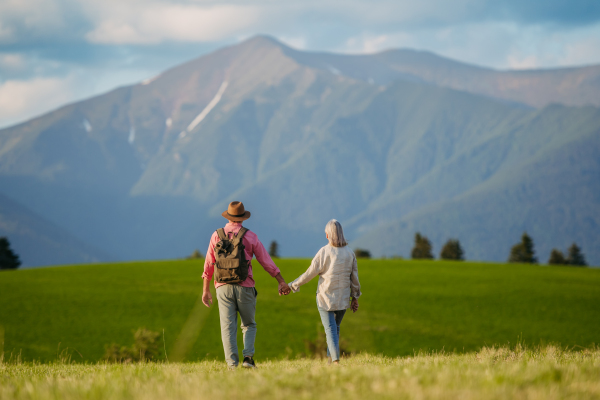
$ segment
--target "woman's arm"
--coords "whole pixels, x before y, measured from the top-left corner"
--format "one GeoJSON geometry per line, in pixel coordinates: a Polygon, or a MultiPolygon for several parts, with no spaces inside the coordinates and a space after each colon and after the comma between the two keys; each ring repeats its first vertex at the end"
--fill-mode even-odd
{"type": "Polygon", "coordinates": [[[289,284],[290,289],[295,293],[299,291],[300,286],[307,283],[311,280],[321,272],[323,267],[321,260],[321,251],[319,251],[313,259],[307,271],[300,276],[295,280],[289,284]]]}
{"type": "Polygon", "coordinates": [[[361,296],[360,285],[358,277],[357,262],[355,255],[353,258],[353,263],[352,272],[350,278],[351,296],[352,298],[357,299],[361,296]]]}

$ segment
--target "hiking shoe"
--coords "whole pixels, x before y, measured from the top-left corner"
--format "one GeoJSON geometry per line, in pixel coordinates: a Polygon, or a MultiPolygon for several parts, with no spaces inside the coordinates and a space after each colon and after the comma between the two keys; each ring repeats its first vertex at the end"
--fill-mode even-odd
{"type": "Polygon", "coordinates": [[[253,357],[249,356],[251,357],[246,356],[248,357],[244,357],[244,358],[242,366],[245,368],[256,368],[255,363],[253,359],[253,357]]]}

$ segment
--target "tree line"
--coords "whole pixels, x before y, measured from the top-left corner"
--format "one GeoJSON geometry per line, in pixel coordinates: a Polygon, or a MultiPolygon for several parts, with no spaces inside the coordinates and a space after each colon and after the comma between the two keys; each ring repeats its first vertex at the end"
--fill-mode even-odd
{"type": "MultiPolygon", "coordinates": [[[[415,242],[411,252],[411,259],[434,259],[433,251],[433,247],[430,240],[419,232],[415,233],[415,242]]],[[[440,259],[448,260],[463,261],[464,259],[464,251],[458,239],[449,239],[444,245],[440,253],[440,259]]],[[[372,254],[367,250],[358,248],[354,251],[357,258],[370,258],[372,254]]]]}
{"type": "MultiPolygon", "coordinates": [[[[511,250],[508,262],[515,263],[530,263],[534,264],[538,262],[535,252],[533,239],[524,231],[520,242],[514,245],[511,250]]],[[[573,243],[567,250],[567,257],[559,250],[555,248],[552,249],[549,257],[548,264],[553,265],[566,265],[584,267],[582,266],[587,266],[587,263],[581,249],[576,243],[573,243]]]]}
{"type": "MultiPolygon", "coordinates": [[[[508,263],[538,263],[535,253],[533,239],[525,232],[522,236],[520,242],[511,247],[508,263]]],[[[588,266],[580,247],[574,242],[567,250],[566,256],[559,250],[555,248],[551,251],[548,264],[553,265],[588,266]]],[[[433,247],[430,240],[419,232],[415,234],[415,241],[411,253],[411,259],[434,259],[433,251],[433,247]]],[[[458,239],[449,239],[444,245],[440,253],[439,258],[443,260],[464,261],[464,251],[458,239]]],[[[368,250],[357,248],[355,254],[357,258],[370,258],[371,254],[368,250]]]]}
{"type": "MultiPolygon", "coordinates": [[[[415,233],[415,242],[411,252],[411,258],[416,259],[434,259],[433,248],[430,240],[419,232],[415,233]]],[[[458,239],[450,239],[443,245],[439,258],[445,260],[464,261],[464,251],[458,239]]]]}
{"type": "MultiPolygon", "coordinates": [[[[508,260],[509,263],[530,263],[534,264],[538,262],[535,252],[533,239],[525,232],[524,232],[519,243],[512,246],[508,260]]],[[[575,243],[573,243],[567,250],[566,255],[561,251],[555,248],[552,249],[548,262],[549,265],[588,266],[581,248],[575,243]]],[[[17,269],[21,264],[19,257],[11,248],[8,238],[4,237],[0,237],[0,270],[11,269],[17,269]]],[[[419,232],[415,233],[415,242],[411,252],[411,259],[434,259],[433,251],[433,247],[430,240],[419,232]]],[[[440,259],[445,260],[464,261],[464,251],[458,239],[449,239],[443,246],[439,256],[440,259]]],[[[269,255],[274,258],[279,258],[279,247],[277,241],[272,241],[269,247],[269,255]]],[[[368,250],[357,248],[354,251],[357,258],[371,258],[371,254],[368,250]]],[[[188,259],[198,259],[204,257],[197,248],[188,259]]]]}

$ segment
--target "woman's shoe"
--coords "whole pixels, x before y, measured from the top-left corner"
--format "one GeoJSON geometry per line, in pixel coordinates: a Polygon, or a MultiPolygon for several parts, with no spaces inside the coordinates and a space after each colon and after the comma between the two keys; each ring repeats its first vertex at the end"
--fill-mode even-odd
{"type": "Polygon", "coordinates": [[[251,357],[246,356],[248,357],[244,357],[244,358],[242,366],[245,368],[256,368],[255,363],[253,359],[253,357],[249,356],[251,357]]]}

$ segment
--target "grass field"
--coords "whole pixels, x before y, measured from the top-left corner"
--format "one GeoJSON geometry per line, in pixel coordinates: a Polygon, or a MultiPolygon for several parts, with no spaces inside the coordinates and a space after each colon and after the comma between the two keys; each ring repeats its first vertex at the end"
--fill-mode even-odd
{"type": "MultiPolygon", "coordinates": [[[[474,352],[485,346],[512,345],[519,341],[526,345],[553,343],[577,349],[600,343],[600,269],[478,263],[459,263],[435,261],[366,260],[358,262],[363,294],[357,314],[348,313],[342,324],[343,347],[355,353],[383,354],[390,357],[412,355],[417,351],[474,352]]],[[[71,355],[73,361],[95,362],[101,359],[106,345],[114,342],[123,345],[132,344],[132,330],[144,327],[161,333],[161,360],[179,351],[189,361],[223,359],[217,304],[209,309],[197,304],[201,288],[202,261],[168,261],[74,266],[0,272],[0,346],[3,341],[5,359],[47,362],[71,355]]],[[[316,279],[298,293],[283,297],[278,296],[276,281],[255,265],[258,296],[256,357],[259,362],[269,359],[295,359],[306,352],[306,341],[316,339],[321,327],[315,302],[316,279]]],[[[309,260],[282,259],[277,262],[288,281],[296,278],[309,265],[309,260]]]]}
{"type": "Polygon", "coordinates": [[[565,351],[551,345],[531,352],[517,346],[512,351],[507,348],[485,348],[476,353],[458,354],[434,354],[392,358],[364,355],[343,359],[340,367],[328,366],[322,361],[305,359],[272,361],[259,363],[257,371],[242,370],[228,371],[223,362],[205,361],[192,363],[92,364],[0,364],[0,398],[4,400],[23,399],[108,399],[115,400],[224,399],[240,398],[247,399],[360,399],[371,398],[416,399],[564,399],[600,399],[600,350],[565,351]]]}

